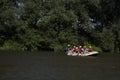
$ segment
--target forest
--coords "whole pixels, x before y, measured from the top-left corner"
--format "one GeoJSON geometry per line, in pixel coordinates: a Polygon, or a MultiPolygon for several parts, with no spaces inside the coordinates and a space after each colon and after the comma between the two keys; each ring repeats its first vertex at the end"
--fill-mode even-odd
{"type": "Polygon", "coordinates": [[[93,49],[98,51],[105,52],[112,52],[119,53],[120,51],[120,0],[0,0],[0,50],[4,50],[23,51],[36,51],[45,50],[60,51],[64,51],[68,43],[72,46],[77,45],[84,45],[88,46],[91,45],[93,49]]]}

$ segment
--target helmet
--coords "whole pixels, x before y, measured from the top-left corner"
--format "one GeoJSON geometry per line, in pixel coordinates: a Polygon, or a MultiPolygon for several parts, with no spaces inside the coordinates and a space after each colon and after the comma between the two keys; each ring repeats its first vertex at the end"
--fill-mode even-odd
{"type": "Polygon", "coordinates": [[[86,48],[86,46],[82,46],[85,48],[86,48]]]}
{"type": "Polygon", "coordinates": [[[66,45],[69,47],[70,45],[71,44],[66,45]]]}
{"type": "Polygon", "coordinates": [[[88,47],[91,48],[91,46],[88,47]]]}
{"type": "Polygon", "coordinates": [[[79,46],[80,49],[82,46],[79,46]]]}
{"type": "Polygon", "coordinates": [[[78,47],[75,48],[78,49],[78,47]]]}

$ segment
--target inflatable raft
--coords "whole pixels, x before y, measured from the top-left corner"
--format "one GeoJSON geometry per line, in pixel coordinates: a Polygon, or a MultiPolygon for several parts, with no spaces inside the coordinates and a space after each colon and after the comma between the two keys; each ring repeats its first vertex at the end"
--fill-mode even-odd
{"type": "Polygon", "coordinates": [[[81,53],[77,53],[70,51],[68,51],[67,55],[70,56],[89,56],[98,54],[98,52],[97,51],[87,52],[81,53]]]}

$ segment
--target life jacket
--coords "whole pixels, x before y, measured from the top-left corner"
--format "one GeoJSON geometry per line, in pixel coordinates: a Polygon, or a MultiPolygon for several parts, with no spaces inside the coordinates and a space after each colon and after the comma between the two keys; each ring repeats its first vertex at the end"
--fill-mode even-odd
{"type": "Polygon", "coordinates": [[[75,52],[78,53],[79,52],[77,48],[75,52]]]}
{"type": "Polygon", "coordinates": [[[88,48],[88,52],[92,52],[92,48],[88,48]]]}
{"type": "Polygon", "coordinates": [[[73,48],[73,52],[76,52],[76,48],[73,48]]]}
{"type": "Polygon", "coordinates": [[[66,47],[66,51],[69,51],[69,49],[70,48],[66,47]]]}
{"type": "Polygon", "coordinates": [[[79,54],[80,53],[82,52],[80,47],[78,50],[79,54]]]}
{"type": "Polygon", "coordinates": [[[84,52],[84,48],[81,48],[81,52],[84,52]]]}

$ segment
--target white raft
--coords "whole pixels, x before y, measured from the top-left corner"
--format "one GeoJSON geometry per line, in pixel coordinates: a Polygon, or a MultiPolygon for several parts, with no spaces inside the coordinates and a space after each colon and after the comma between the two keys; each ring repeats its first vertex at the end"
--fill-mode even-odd
{"type": "Polygon", "coordinates": [[[86,56],[95,55],[99,53],[96,51],[89,52],[79,53],[74,53],[76,52],[73,53],[72,51],[68,51],[67,55],[70,56],[86,56]]]}

